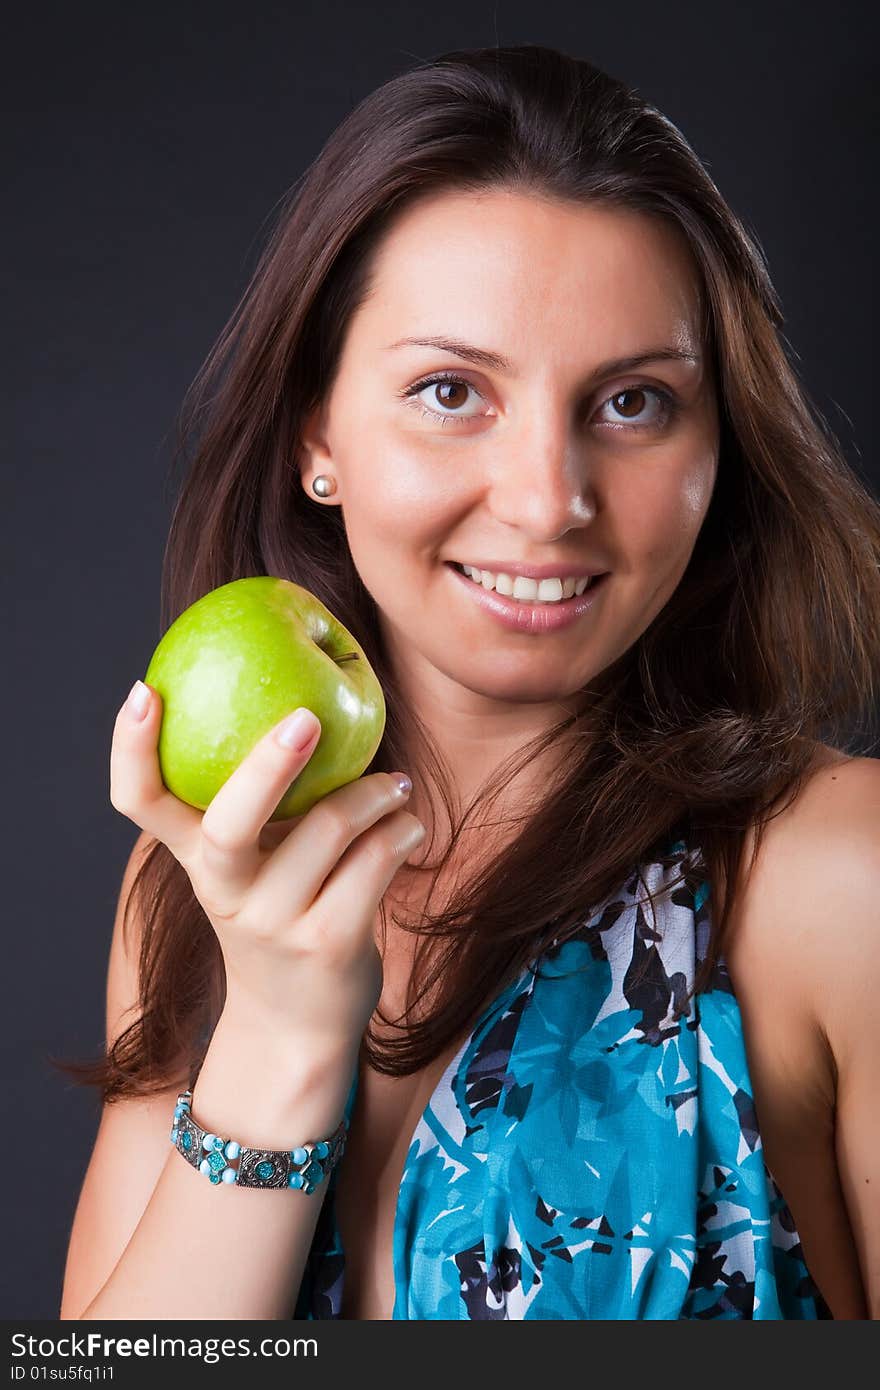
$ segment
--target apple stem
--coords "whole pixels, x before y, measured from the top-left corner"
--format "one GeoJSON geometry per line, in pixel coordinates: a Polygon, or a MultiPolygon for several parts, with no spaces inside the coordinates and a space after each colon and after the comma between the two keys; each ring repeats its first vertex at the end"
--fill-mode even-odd
{"type": "Polygon", "coordinates": [[[349,652],[334,658],[338,665],[345,662],[359,659],[359,654],[356,652],[349,652]]]}

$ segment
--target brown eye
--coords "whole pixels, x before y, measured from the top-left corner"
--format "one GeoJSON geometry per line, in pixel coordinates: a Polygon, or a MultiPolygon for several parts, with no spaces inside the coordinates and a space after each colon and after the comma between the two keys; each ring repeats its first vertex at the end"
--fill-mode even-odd
{"type": "Polygon", "coordinates": [[[624,418],[637,418],[644,406],[645,394],[640,388],[631,388],[618,393],[612,399],[614,407],[624,418]]]}
{"type": "Polygon", "coordinates": [[[445,406],[454,408],[465,403],[469,389],[463,382],[444,381],[437,384],[434,392],[436,400],[445,406]]]}
{"type": "Polygon", "coordinates": [[[678,406],[672,395],[662,388],[649,387],[629,387],[607,398],[600,408],[600,412],[612,410],[613,416],[599,422],[611,427],[626,429],[628,425],[633,429],[663,428],[673,422],[678,412],[678,406]]]}
{"type": "Polygon", "coordinates": [[[483,399],[478,391],[468,382],[451,373],[439,373],[420,380],[407,388],[401,393],[408,404],[416,406],[424,416],[442,424],[464,422],[480,417],[480,411],[472,409],[468,412],[462,408],[470,404],[473,408],[483,399]]]}

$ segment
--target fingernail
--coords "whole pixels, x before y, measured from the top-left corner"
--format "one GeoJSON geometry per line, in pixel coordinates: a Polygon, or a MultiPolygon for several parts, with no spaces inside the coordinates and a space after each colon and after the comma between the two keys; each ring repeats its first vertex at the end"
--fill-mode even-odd
{"type": "Polygon", "coordinates": [[[145,717],[150,703],[150,690],[142,681],[136,680],[127,698],[127,706],[133,718],[139,721],[145,717]]]}
{"type": "Polygon", "coordinates": [[[401,772],[393,774],[393,779],[399,788],[401,793],[405,795],[411,791],[412,787],[412,782],[408,775],[401,772]]]}
{"type": "Polygon", "coordinates": [[[302,708],[287,717],[279,727],[276,734],[277,742],[284,748],[302,751],[312,743],[316,734],[320,732],[320,722],[310,710],[302,708]]]}

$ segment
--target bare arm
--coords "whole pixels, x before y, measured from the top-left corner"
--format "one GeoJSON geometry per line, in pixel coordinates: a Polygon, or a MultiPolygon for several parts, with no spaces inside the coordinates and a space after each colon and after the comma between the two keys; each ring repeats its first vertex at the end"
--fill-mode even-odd
{"type": "Polygon", "coordinates": [[[793,805],[770,823],[747,893],[735,910],[727,955],[746,1030],[750,1070],[766,1159],[792,1210],[807,1263],[836,1319],[862,1319],[880,1312],[880,1135],[876,1097],[876,1060],[880,1050],[876,1001],[880,980],[880,761],[858,758],[827,767],[812,777],[793,805]]]}
{"type": "MultiPolygon", "coordinates": [[[[72,1227],[59,1318],[281,1318],[291,1316],[327,1183],[322,1183],[312,1195],[211,1185],[175,1152],[169,1140],[174,1100],[190,1079],[182,1076],[179,1083],[146,1100],[125,1099],[105,1106],[72,1227]],[[225,1279],[200,1271],[228,1271],[225,1279]]],[[[192,1113],[205,1127],[253,1146],[284,1147],[331,1133],[343,1112],[353,1059],[329,1058],[325,1067],[304,1066],[292,1075],[288,1057],[281,1084],[272,1085],[273,1065],[250,1055],[254,1047],[223,1020],[214,1035],[194,1091],[192,1113]]],[[[107,981],[107,1040],[109,1046],[130,1021],[138,1002],[136,962],[142,923],[129,913],[133,945],[123,939],[123,917],[135,872],[152,837],[140,834],[125,869],[113,931],[107,981]]]]}
{"type": "Polygon", "coordinates": [[[834,1053],[837,1074],[836,1151],[837,1165],[860,1267],[865,1301],[864,1317],[880,1319],[880,1114],[877,1071],[880,1058],[880,829],[880,760],[858,758],[828,790],[828,820],[836,825],[836,873],[833,898],[835,950],[821,987],[821,1016],[834,1053]]]}
{"type": "MultiPolygon", "coordinates": [[[[103,1285],[132,1235],[154,1189],[167,1156],[168,1129],[162,1118],[171,1112],[175,1096],[189,1081],[182,1076],[177,1084],[170,1083],[167,1091],[148,1100],[128,1099],[103,1107],[99,1128],[78,1201],[68,1247],[60,1311],[61,1319],[76,1318],[103,1285]],[[126,1182],[120,1182],[119,1155],[124,1155],[126,1182]]],[[[106,1033],[108,1050],[130,1021],[138,1005],[137,954],[142,925],[136,914],[128,914],[135,942],[128,946],[123,933],[123,918],[136,872],[151,841],[142,831],[134,845],[123,875],[110,947],[106,989],[106,1033]]]]}
{"type": "MultiPolygon", "coordinates": [[[[160,1117],[167,1154],[156,1185],[132,1237],[108,1280],[80,1315],[83,1319],[145,1318],[282,1319],[291,1317],[327,1184],[324,1180],[311,1196],[300,1190],[260,1190],[210,1182],[176,1153],[169,1140],[171,1112],[160,1117]]],[[[330,1135],[342,1116],[355,1058],[317,1060],[274,1076],[248,1037],[220,1020],[193,1093],[192,1113],[205,1128],[253,1147],[283,1148],[330,1135]]],[[[123,1180],[126,1154],[119,1152],[117,1181],[123,1180]]]]}
{"type": "MultiPolygon", "coordinates": [[[[425,830],[402,806],[408,791],[387,773],[373,774],[335,789],[299,818],[277,825],[266,847],[262,834],[281,798],[314,749],[321,727],[298,749],[278,737],[284,724],[267,732],[230,776],[203,814],[175,798],[162,782],[157,753],[162,700],[153,690],[146,714],[139,717],[128,701],[117,714],[111,758],[111,803],[178,858],[220,942],[226,978],[226,1001],[193,1090],[192,1115],[205,1129],[252,1148],[283,1149],[329,1137],[340,1123],[354,1075],[361,1037],[381,991],[382,970],[372,928],[379,899],[425,830]]],[[[266,1190],[212,1183],[174,1150],[170,1142],[172,1108],[127,1101],[107,1107],[77,1213],[65,1285],[63,1316],[85,1318],[290,1318],[326,1188],[266,1190]],[[124,1190],[134,1173],[138,1194],[124,1190]]],[[[120,904],[111,955],[113,983],[108,987],[108,1031],[137,1003],[136,950],[122,942],[120,904]]]]}

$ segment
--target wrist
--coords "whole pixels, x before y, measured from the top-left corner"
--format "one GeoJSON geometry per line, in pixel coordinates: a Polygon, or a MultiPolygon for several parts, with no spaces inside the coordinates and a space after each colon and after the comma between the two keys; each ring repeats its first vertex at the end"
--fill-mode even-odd
{"type": "Polygon", "coordinates": [[[192,1112],[204,1129],[232,1137],[249,1147],[282,1149],[325,1138],[342,1119],[357,1070],[359,1047],[341,1047],[323,1051],[294,1043],[291,1039],[267,1041],[240,1027],[232,1017],[224,1014],[219,1020],[192,1090],[192,1112]]]}
{"type": "Polygon", "coordinates": [[[362,1034],[356,1036],[339,1032],[328,1026],[326,1031],[302,1027],[295,1021],[285,1020],[280,1024],[246,996],[227,993],[214,1033],[226,1040],[225,1045],[237,1051],[241,1049],[263,1058],[263,1066],[278,1070],[282,1077],[293,1061],[296,1076],[304,1070],[319,1072],[328,1066],[347,1065],[350,1058],[352,1067],[360,1052],[362,1034]]]}
{"type": "Polygon", "coordinates": [[[229,1136],[216,1134],[202,1126],[192,1110],[192,1091],[188,1089],[177,1096],[170,1141],[187,1163],[196,1168],[215,1185],[225,1184],[262,1189],[297,1189],[310,1196],[332,1173],[343,1154],[348,1133],[348,1118],[344,1116],[334,1130],[323,1138],[287,1149],[248,1146],[229,1136]]]}

